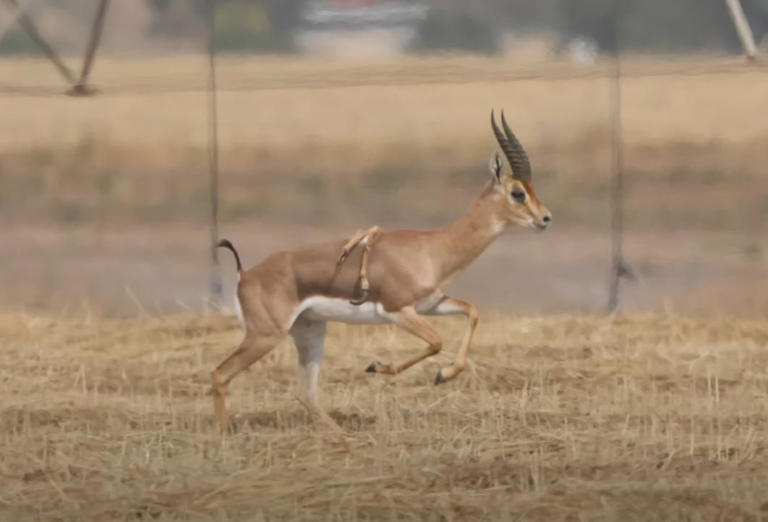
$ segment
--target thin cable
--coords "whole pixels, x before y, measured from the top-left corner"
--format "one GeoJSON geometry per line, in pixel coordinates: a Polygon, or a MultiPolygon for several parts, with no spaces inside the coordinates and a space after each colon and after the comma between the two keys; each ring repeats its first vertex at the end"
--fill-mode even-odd
{"type": "Polygon", "coordinates": [[[218,217],[219,161],[218,124],[215,56],[216,52],[215,29],[215,18],[216,0],[209,0],[209,40],[208,53],[209,57],[208,108],[208,140],[211,214],[210,219],[210,253],[211,257],[210,276],[210,291],[209,306],[214,309],[218,309],[221,305],[222,291],[222,283],[217,249],[218,237],[218,217]]]}

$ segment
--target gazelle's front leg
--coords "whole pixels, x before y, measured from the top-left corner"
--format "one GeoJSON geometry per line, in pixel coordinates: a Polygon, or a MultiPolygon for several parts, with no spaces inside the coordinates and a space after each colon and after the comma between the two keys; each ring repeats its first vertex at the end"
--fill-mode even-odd
{"type": "Polygon", "coordinates": [[[391,314],[393,323],[408,332],[422,339],[428,343],[427,348],[421,353],[402,363],[397,365],[389,364],[383,364],[377,361],[370,364],[366,369],[367,372],[380,373],[392,375],[396,375],[408,368],[430,356],[437,354],[442,348],[442,340],[439,334],[429,322],[422,316],[418,314],[413,306],[409,306],[391,314]]]}
{"type": "Polygon", "coordinates": [[[441,368],[436,377],[435,384],[440,384],[456,377],[466,366],[469,347],[478,321],[478,314],[475,306],[471,303],[463,300],[452,298],[446,296],[433,308],[425,312],[426,315],[462,315],[466,316],[468,320],[468,324],[463,336],[461,343],[454,362],[451,366],[441,368]]]}

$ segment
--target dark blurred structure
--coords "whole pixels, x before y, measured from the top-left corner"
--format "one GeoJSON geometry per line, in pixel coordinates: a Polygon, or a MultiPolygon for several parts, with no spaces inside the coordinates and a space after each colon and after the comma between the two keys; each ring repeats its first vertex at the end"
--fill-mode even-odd
{"type": "MultiPolygon", "coordinates": [[[[401,48],[416,51],[439,51],[498,52],[505,35],[521,36],[544,35],[551,39],[556,48],[564,50],[573,39],[593,42],[600,52],[614,51],[612,20],[619,9],[619,39],[623,49],[641,52],[737,52],[739,43],[723,0],[646,0],[642,1],[586,0],[479,0],[471,2],[446,0],[217,0],[217,31],[220,49],[245,52],[297,52],[308,49],[300,44],[302,33],[381,29],[400,30],[401,48]]],[[[207,0],[147,0],[121,8],[123,12],[148,11],[131,18],[144,24],[148,37],[172,40],[195,38],[203,29],[207,0]]],[[[78,41],[74,34],[93,4],[87,0],[74,0],[66,3],[43,1],[33,4],[32,12],[42,17],[45,30],[57,34],[64,51],[78,41]]],[[[741,0],[758,42],[763,39],[768,29],[768,0],[741,0]]],[[[1,38],[0,53],[38,53],[37,47],[18,28],[12,27],[1,38]]],[[[137,33],[133,37],[138,40],[145,36],[137,33]]]]}

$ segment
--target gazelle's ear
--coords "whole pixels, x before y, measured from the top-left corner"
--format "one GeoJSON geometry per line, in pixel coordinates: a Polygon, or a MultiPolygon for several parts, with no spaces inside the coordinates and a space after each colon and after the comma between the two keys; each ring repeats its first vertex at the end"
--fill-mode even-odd
{"type": "Polygon", "coordinates": [[[500,183],[503,169],[503,164],[498,152],[495,151],[492,155],[489,162],[489,169],[496,183],[500,183]]]}

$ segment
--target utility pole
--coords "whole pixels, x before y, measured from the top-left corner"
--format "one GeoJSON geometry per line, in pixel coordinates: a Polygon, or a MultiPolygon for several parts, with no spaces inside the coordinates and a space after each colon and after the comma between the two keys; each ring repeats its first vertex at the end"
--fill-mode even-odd
{"type": "Polygon", "coordinates": [[[209,73],[208,121],[209,125],[208,144],[211,213],[210,218],[210,266],[209,281],[210,287],[209,306],[216,311],[220,308],[222,299],[222,281],[217,246],[219,238],[218,223],[219,212],[218,208],[219,198],[219,156],[217,97],[215,59],[216,50],[215,29],[215,22],[216,0],[208,0],[209,5],[208,22],[208,37],[209,73]]]}
{"type": "Polygon", "coordinates": [[[726,0],[726,4],[733,20],[737,33],[740,39],[746,56],[748,60],[753,61],[757,59],[757,49],[755,43],[753,34],[747,19],[742,8],[740,0],[726,0]]]}
{"type": "Polygon", "coordinates": [[[613,185],[611,192],[612,213],[611,226],[611,270],[609,280],[609,291],[607,309],[610,314],[619,310],[621,306],[621,299],[620,292],[622,279],[634,279],[634,275],[626,262],[623,249],[624,229],[624,200],[625,194],[622,107],[622,81],[620,23],[622,11],[622,0],[614,0],[613,25],[614,64],[611,86],[611,102],[612,152],[613,185]]]}

